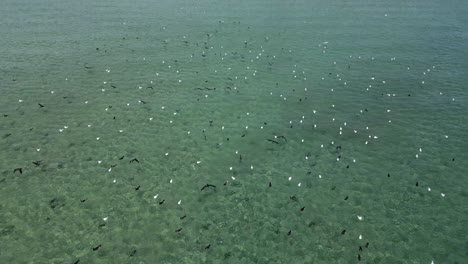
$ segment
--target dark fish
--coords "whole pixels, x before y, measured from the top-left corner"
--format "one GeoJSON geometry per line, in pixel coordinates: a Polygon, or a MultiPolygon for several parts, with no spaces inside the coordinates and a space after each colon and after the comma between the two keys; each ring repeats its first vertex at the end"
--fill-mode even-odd
{"type": "Polygon", "coordinates": [[[129,257],[132,257],[136,254],[137,250],[135,249],[133,250],[132,251],[129,255],[129,257]]]}
{"type": "Polygon", "coordinates": [[[343,236],[346,232],[346,231],[345,228],[341,233],[343,236]]]}
{"type": "Polygon", "coordinates": [[[42,108],[43,107],[45,106],[40,103],[37,104],[42,108]]]}
{"type": "Polygon", "coordinates": [[[180,232],[182,229],[183,228],[180,228],[174,231],[177,233],[180,232]]]}
{"type": "Polygon", "coordinates": [[[209,244],[209,245],[205,247],[205,249],[209,249],[211,246],[211,244],[209,244]]]}
{"type": "Polygon", "coordinates": [[[97,245],[99,246],[93,247],[93,251],[95,251],[99,249],[102,245],[101,244],[97,245]]]}
{"type": "Polygon", "coordinates": [[[119,164],[114,164],[110,166],[112,167],[111,168],[115,167],[119,164]]]}
{"type": "Polygon", "coordinates": [[[242,162],[242,156],[240,154],[239,159],[239,161],[242,162]]]}
{"type": "Polygon", "coordinates": [[[277,136],[277,138],[281,138],[285,140],[286,143],[287,141],[287,140],[285,136],[277,136]]]}
{"type": "Polygon", "coordinates": [[[303,207],[299,210],[301,211],[304,211],[305,207],[303,207]]]}
{"type": "Polygon", "coordinates": [[[129,163],[131,163],[135,162],[139,163],[139,160],[135,158],[129,161],[129,163]]]}
{"type": "Polygon", "coordinates": [[[272,183],[270,181],[269,183],[269,187],[272,187],[272,183]]]}
{"type": "Polygon", "coordinates": [[[280,143],[274,140],[268,139],[267,140],[269,141],[276,144],[278,144],[280,143]]]}
{"type": "Polygon", "coordinates": [[[362,246],[359,246],[359,250],[361,253],[362,250],[362,246]]]}
{"type": "Polygon", "coordinates": [[[291,231],[292,232],[290,229],[287,234],[288,236],[291,235],[291,231]]]}
{"type": "Polygon", "coordinates": [[[20,174],[24,173],[22,172],[22,168],[17,168],[15,169],[14,169],[13,173],[18,172],[16,171],[20,172],[20,174]]]}
{"type": "Polygon", "coordinates": [[[165,201],[166,200],[161,200],[163,201],[159,202],[159,205],[162,205],[165,201]]]}
{"type": "Polygon", "coordinates": [[[388,172],[387,177],[390,177],[390,173],[389,174],[388,172]]]}
{"type": "Polygon", "coordinates": [[[139,100],[141,103],[146,104],[146,102],[142,100],[139,100]]]}
{"type": "Polygon", "coordinates": [[[349,196],[347,196],[343,199],[345,200],[348,200],[349,196]]]}
{"type": "Polygon", "coordinates": [[[211,187],[216,188],[216,186],[211,184],[207,184],[201,188],[201,191],[208,187],[211,187]]]}
{"type": "Polygon", "coordinates": [[[126,156],[123,156],[118,159],[121,160],[126,156]]]}
{"type": "Polygon", "coordinates": [[[416,182],[416,187],[420,186],[419,185],[419,182],[416,182]]]}
{"type": "Polygon", "coordinates": [[[38,166],[40,166],[42,162],[42,161],[41,159],[40,161],[31,162],[35,165],[38,166]]]}
{"type": "Polygon", "coordinates": [[[361,257],[359,253],[358,256],[358,261],[361,261],[361,257]]]}
{"type": "Polygon", "coordinates": [[[365,247],[368,248],[369,244],[369,242],[366,242],[365,247]]]}
{"type": "Polygon", "coordinates": [[[81,199],[80,202],[82,202],[82,203],[86,201],[88,199],[81,199]]]}
{"type": "Polygon", "coordinates": [[[182,220],[186,218],[186,215],[183,216],[179,218],[182,220]]]}
{"type": "Polygon", "coordinates": [[[72,264],[78,264],[80,261],[80,259],[79,259],[72,264]]]}
{"type": "Polygon", "coordinates": [[[138,186],[134,189],[138,191],[139,190],[141,186],[138,186]]]}
{"type": "Polygon", "coordinates": [[[242,135],[241,136],[241,137],[245,137],[245,134],[244,134],[242,135]]]}
{"type": "Polygon", "coordinates": [[[111,85],[112,88],[118,88],[114,85],[111,85]]]}

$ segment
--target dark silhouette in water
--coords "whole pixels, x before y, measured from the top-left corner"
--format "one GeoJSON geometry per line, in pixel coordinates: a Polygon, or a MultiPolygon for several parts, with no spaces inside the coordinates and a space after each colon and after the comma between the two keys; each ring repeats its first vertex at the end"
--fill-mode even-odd
{"type": "Polygon", "coordinates": [[[287,140],[285,136],[277,136],[277,138],[281,138],[285,140],[286,143],[287,141],[287,140]]]}
{"type": "Polygon", "coordinates": [[[23,173],[22,168],[18,168],[14,169],[13,173],[17,172],[18,171],[21,175],[23,173]]]}
{"type": "Polygon", "coordinates": [[[278,144],[280,143],[274,140],[268,139],[267,140],[269,141],[276,144],[278,144]]]}
{"type": "Polygon", "coordinates": [[[34,165],[39,166],[41,165],[42,161],[43,160],[39,160],[39,161],[32,162],[34,165]]]}
{"type": "Polygon", "coordinates": [[[118,159],[121,160],[126,156],[123,156],[118,159]]]}
{"type": "Polygon", "coordinates": [[[180,228],[174,231],[177,233],[180,232],[182,229],[183,228],[180,228]]]}
{"type": "Polygon", "coordinates": [[[343,236],[346,232],[346,229],[344,229],[341,233],[343,236]]]}
{"type": "Polygon", "coordinates": [[[129,161],[129,163],[131,163],[135,162],[139,163],[139,160],[135,158],[129,161]]]}
{"type": "Polygon", "coordinates": [[[159,205],[162,205],[165,201],[166,200],[161,200],[163,201],[159,202],[159,205]]]}
{"type": "Polygon", "coordinates": [[[45,106],[40,103],[37,104],[42,108],[43,107],[45,106]]]}
{"type": "Polygon", "coordinates": [[[201,192],[202,191],[206,188],[211,187],[216,188],[216,186],[211,184],[207,184],[201,188],[201,192]]]}
{"type": "Polygon", "coordinates": [[[99,246],[93,247],[93,251],[95,251],[99,249],[102,245],[101,244],[97,245],[99,246]]]}
{"type": "Polygon", "coordinates": [[[206,249],[206,250],[210,248],[211,246],[211,244],[210,244],[204,248],[206,249]]]}
{"type": "Polygon", "coordinates": [[[179,218],[182,220],[186,218],[186,215],[183,216],[179,218]]]}

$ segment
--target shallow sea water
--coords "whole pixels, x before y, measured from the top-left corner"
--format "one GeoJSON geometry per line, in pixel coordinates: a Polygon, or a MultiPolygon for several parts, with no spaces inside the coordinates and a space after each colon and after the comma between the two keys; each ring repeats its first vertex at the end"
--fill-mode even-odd
{"type": "Polygon", "coordinates": [[[342,1],[167,1],[19,1],[3,1],[0,8],[0,172],[0,263],[432,263],[468,263],[468,171],[467,167],[468,65],[468,4],[463,1],[342,1]]]}

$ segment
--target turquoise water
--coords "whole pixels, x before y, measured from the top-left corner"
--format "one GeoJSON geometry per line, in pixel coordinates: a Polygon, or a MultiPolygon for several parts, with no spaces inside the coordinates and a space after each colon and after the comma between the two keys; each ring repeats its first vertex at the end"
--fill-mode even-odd
{"type": "Polygon", "coordinates": [[[468,65],[468,4],[463,1],[259,1],[39,1],[3,1],[0,7],[0,115],[0,263],[433,263],[468,263],[468,171],[467,167],[468,65]]]}

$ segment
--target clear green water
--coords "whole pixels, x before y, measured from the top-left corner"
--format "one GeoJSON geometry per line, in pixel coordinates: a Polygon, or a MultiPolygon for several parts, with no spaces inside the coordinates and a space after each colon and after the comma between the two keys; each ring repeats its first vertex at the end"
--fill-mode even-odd
{"type": "Polygon", "coordinates": [[[468,74],[468,6],[466,1],[268,1],[264,0],[236,1],[5,1],[0,5],[0,170],[0,263],[359,263],[381,263],[468,263],[468,165],[467,158],[468,74]],[[216,185],[201,190],[206,183],[216,185]]]}

